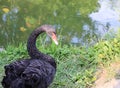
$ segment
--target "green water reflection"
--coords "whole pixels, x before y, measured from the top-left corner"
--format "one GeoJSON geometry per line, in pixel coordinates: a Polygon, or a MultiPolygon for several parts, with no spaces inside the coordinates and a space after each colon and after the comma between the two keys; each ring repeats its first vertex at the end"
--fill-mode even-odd
{"type": "Polygon", "coordinates": [[[68,43],[73,43],[82,45],[96,42],[99,36],[99,33],[96,32],[98,29],[91,18],[88,16],[93,12],[98,11],[98,9],[100,6],[98,2],[98,0],[23,0],[25,1],[17,0],[0,0],[0,42],[0,46],[5,46],[9,44],[14,44],[16,45],[20,43],[21,42],[26,42],[30,32],[35,28],[40,25],[45,24],[51,24],[55,26],[57,30],[58,33],[57,34],[62,36],[62,42],[65,43],[70,44],[68,43]]]}

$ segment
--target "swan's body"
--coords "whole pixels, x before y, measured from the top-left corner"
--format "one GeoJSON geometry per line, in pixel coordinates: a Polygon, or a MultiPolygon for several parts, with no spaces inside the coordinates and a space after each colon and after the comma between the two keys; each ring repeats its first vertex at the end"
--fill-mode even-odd
{"type": "Polygon", "coordinates": [[[36,39],[40,33],[44,32],[45,31],[49,36],[53,37],[54,34],[54,39],[53,39],[56,43],[57,44],[55,31],[53,30],[54,28],[52,26],[48,25],[44,25],[40,27],[33,31],[28,40],[27,46],[28,52],[31,58],[29,59],[28,59],[17,61],[5,66],[5,75],[2,81],[2,84],[4,88],[46,88],[52,83],[54,76],[56,72],[56,64],[54,60],[51,56],[46,55],[38,51],[38,49],[36,47],[36,39]]]}

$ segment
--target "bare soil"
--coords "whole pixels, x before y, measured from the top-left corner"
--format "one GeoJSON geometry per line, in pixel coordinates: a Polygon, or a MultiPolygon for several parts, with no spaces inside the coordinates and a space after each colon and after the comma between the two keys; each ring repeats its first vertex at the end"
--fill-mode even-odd
{"type": "Polygon", "coordinates": [[[107,67],[101,67],[99,71],[97,72],[96,73],[98,79],[96,80],[93,87],[91,88],[120,88],[120,61],[118,62],[119,61],[112,63],[107,67]]]}

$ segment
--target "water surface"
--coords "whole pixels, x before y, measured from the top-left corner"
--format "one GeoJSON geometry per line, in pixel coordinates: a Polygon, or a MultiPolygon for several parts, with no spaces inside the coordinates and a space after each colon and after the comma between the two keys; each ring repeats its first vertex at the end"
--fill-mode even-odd
{"type": "MultiPolygon", "coordinates": [[[[0,47],[4,47],[8,45],[9,44],[17,45],[21,42],[26,42],[30,32],[40,25],[45,24],[50,24],[56,27],[57,32],[58,36],[62,41],[62,43],[71,44],[81,45],[86,46],[92,45],[94,44],[101,39],[106,38],[106,34],[110,32],[112,36],[120,27],[120,0],[70,0],[50,0],[52,1],[46,0],[35,0],[37,1],[31,0],[27,0],[23,1],[19,0],[0,0],[0,47]]],[[[50,39],[46,39],[44,40],[48,40],[50,39]]]]}

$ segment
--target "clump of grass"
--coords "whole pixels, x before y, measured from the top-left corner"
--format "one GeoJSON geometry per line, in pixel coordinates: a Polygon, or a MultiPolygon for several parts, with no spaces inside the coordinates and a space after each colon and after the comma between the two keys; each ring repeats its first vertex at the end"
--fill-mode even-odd
{"type": "Polygon", "coordinates": [[[104,64],[107,62],[114,60],[115,57],[119,57],[120,53],[120,39],[118,38],[114,38],[114,39],[107,41],[102,41],[98,43],[94,46],[94,48],[96,52],[96,56],[97,60],[96,58],[97,62],[101,63],[102,62],[104,64]]]}

